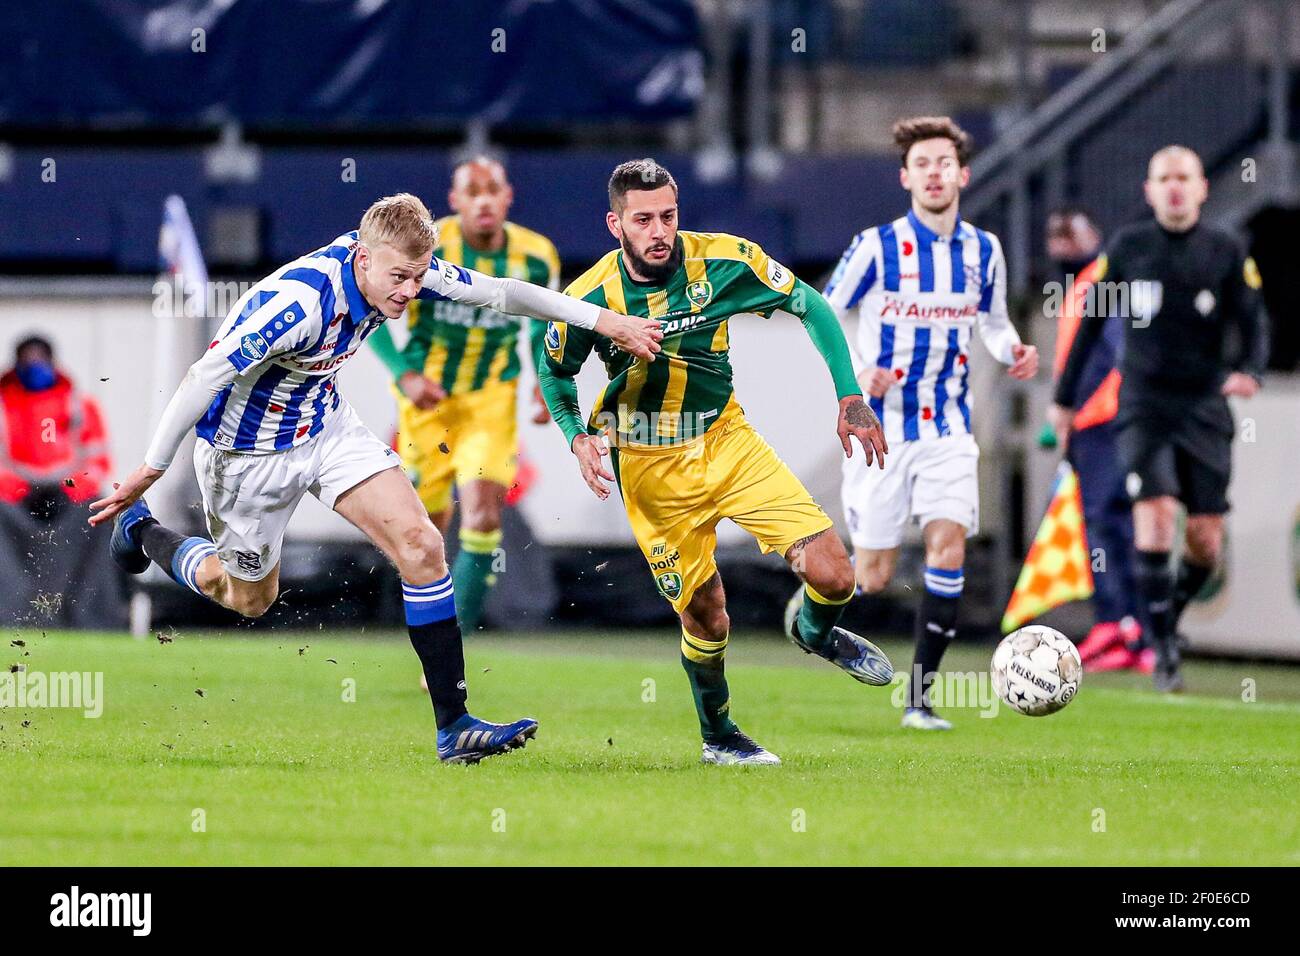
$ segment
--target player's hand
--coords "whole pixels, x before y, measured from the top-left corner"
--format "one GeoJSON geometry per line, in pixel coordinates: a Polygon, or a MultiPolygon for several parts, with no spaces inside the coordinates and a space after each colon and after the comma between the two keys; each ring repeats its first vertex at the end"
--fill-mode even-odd
{"type": "Polygon", "coordinates": [[[850,396],[841,400],[837,429],[846,457],[852,458],[851,435],[857,438],[863,449],[868,467],[875,460],[883,470],[888,447],[881,424],[875,413],[864,401],[861,396],[850,396]]]}
{"type": "Polygon", "coordinates": [[[1013,364],[1008,368],[1008,374],[1012,377],[1019,380],[1027,380],[1033,377],[1037,373],[1038,365],[1038,352],[1036,347],[1032,345],[1019,344],[1012,347],[1013,364]]]}
{"type": "Polygon", "coordinates": [[[1058,404],[1053,404],[1048,407],[1047,414],[1048,421],[1056,436],[1058,448],[1063,455],[1068,451],[1069,438],[1073,428],[1074,410],[1058,404]]]}
{"type": "Polygon", "coordinates": [[[161,477],[164,472],[142,464],[121,483],[114,483],[114,493],[89,504],[90,511],[94,512],[88,520],[89,525],[94,526],[113,519],[137,500],[161,477]]]}
{"type": "Polygon", "coordinates": [[[868,395],[874,398],[881,398],[896,382],[896,378],[890,369],[877,367],[860,373],[858,380],[859,384],[864,388],[868,395]]]}
{"type": "Polygon", "coordinates": [[[659,344],[663,337],[662,325],[656,320],[619,314],[603,308],[595,326],[596,332],[607,337],[625,351],[639,358],[652,361],[661,348],[659,344]]]}
{"type": "Polygon", "coordinates": [[[601,459],[609,455],[609,449],[602,437],[589,435],[579,435],[573,441],[572,450],[578,461],[583,478],[592,491],[602,500],[607,499],[611,491],[604,481],[614,481],[614,476],[601,459]]]}
{"type": "Polygon", "coordinates": [[[537,406],[537,408],[532,418],[533,424],[543,425],[548,423],[551,419],[549,409],[545,402],[540,385],[535,383],[533,390],[534,400],[537,406]]]}
{"type": "Polygon", "coordinates": [[[1232,372],[1226,378],[1221,388],[1221,393],[1225,396],[1238,396],[1244,398],[1251,398],[1259,391],[1259,382],[1250,374],[1242,372],[1232,372]]]}
{"type": "Polygon", "coordinates": [[[434,408],[446,395],[445,389],[419,372],[412,370],[404,373],[398,380],[398,385],[401,392],[417,409],[426,410],[434,408]]]}

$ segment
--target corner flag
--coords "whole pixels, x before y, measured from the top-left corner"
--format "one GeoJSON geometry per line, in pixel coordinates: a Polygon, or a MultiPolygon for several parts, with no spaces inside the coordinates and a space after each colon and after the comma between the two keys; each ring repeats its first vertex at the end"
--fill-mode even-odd
{"type": "Polygon", "coordinates": [[[1048,508],[1026,558],[1001,622],[1003,634],[1008,633],[1062,604],[1091,597],[1094,587],[1085,537],[1081,495],[1076,474],[1067,462],[1062,462],[1057,472],[1048,508]]]}

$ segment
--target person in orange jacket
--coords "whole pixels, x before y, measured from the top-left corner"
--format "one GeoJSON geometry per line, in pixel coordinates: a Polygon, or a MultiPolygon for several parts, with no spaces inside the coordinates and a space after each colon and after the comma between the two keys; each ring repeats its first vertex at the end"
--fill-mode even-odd
{"type": "MultiPolygon", "coordinates": [[[[1120,319],[1112,318],[1089,357],[1080,391],[1083,398],[1070,430],[1051,420],[1057,442],[1077,474],[1083,504],[1085,531],[1090,554],[1103,558],[1094,562],[1093,626],[1078,648],[1086,668],[1092,671],[1130,669],[1150,673],[1154,665],[1154,652],[1142,647],[1133,568],[1133,530],[1131,508],[1117,454],[1115,416],[1118,410],[1120,319]]],[[[1054,374],[1060,376],[1081,320],[1098,299],[1093,288],[1101,271],[1102,233],[1088,214],[1081,209],[1065,207],[1050,214],[1047,225],[1047,252],[1067,282],[1058,319],[1054,374]]]]}
{"type": "Polygon", "coordinates": [[[111,468],[103,417],[97,401],[79,391],[69,376],[56,366],[52,344],[43,336],[31,335],[17,343],[14,366],[0,377],[0,563],[10,576],[0,598],[0,619],[8,623],[74,627],[114,627],[124,622],[121,577],[111,563],[102,562],[104,534],[85,528],[78,509],[101,495],[111,468]]]}

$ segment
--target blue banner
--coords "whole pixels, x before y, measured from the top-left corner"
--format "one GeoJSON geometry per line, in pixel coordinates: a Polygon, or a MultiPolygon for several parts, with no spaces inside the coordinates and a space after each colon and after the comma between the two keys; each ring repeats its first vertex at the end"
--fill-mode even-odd
{"type": "Polygon", "coordinates": [[[23,4],[0,5],[0,30],[6,38],[7,55],[0,59],[0,123],[30,126],[194,126],[233,120],[251,126],[348,127],[461,124],[474,118],[521,126],[584,120],[662,121],[690,114],[704,87],[699,22],[691,0],[373,0],[45,0],[36,16],[23,4]]]}

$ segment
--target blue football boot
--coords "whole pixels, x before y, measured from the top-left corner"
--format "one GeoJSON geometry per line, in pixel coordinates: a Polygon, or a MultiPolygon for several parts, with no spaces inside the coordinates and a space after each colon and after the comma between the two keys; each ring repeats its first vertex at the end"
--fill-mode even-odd
{"type": "Polygon", "coordinates": [[[143,497],[119,514],[114,520],[112,537],[110,541],[110,553],[115,562],[128,573],[137,575],[143,573],[149,566],[150,560],[143,549],[139,533],[142,523],[155,520],[143,497]]]}
{"type": "Polygon", "coordinates": [[[524,718],[509,724],[497,724],[485,721],[466,714],[451,725],[437,732],[437,750],[439,759],[446,763],[476,763],[485,758],[523,747],[538,732],[538,722],[533,718],[524,718]]]}

